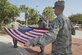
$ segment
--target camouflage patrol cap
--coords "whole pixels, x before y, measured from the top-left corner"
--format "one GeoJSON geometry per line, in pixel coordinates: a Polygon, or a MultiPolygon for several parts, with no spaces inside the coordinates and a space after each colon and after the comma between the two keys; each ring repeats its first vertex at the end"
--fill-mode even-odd
{"type": "Polygon", "coordinates": [[[58,6],[64,7],[64,1],[63,0],[59,0],[57,1],[56,1],[53,8],[56,8],[54,7],[58,6]]]}

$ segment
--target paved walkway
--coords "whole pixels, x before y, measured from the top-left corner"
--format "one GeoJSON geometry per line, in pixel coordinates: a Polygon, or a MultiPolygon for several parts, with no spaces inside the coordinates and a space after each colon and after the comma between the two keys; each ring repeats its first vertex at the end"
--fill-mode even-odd
{"type": "Polygon", "coordinates": [[[8,36],[7,35],[5,36],[0,35],[0,55],[31,55],[23,48],[25,47],[21,47],[21,46],[17,48],[13,48],[12,39],[8,36]]]}
{"type": "Polygon", "coordinates": [[[72,37],[75,38],[82,39],[82,31],[78,30],[76,30],[76,35],[72,37]]]}
{"type": "MultiPolygon", "coordinates": [[[[72,44],[72,55],[82,55],[82,39],[73,38],[72,41],[73,39],[72,44]]],[[[32,55],[39,55],[36,53],[40,52],[40,48],[36,46],[35,47],[29,46],[31,47],[27,47],[27,51],[32,55]]],[[[51,55],[52,45],[51,44],[47,45],[44,49],[44,51],[45,55],[51,55]]]]}

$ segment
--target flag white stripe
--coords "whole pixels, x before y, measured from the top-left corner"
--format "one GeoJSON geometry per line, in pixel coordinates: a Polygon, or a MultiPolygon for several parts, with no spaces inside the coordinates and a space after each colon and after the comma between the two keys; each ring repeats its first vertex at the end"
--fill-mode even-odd
{"type": "Polygon", "coordinates": [[[30,33],[35,34],[38,36],[39,35],[43,35],[43,33],[33,32],[35,31],[29,31],[30,33]]]}
{"type": "Polygon", "coordinates": [[[33,39],[33,38],[26,35],[22,33],[17,30],[16,29],[17,33],[18,33],[22,36],[27,37],[25,38],[33,39]]]}
{"type": "Polygon", "coordinates": [[[45,30],[34,29],[36,31],[43,32],[47,32],[49,31],[45,30]]]}
{"type": "Polygon", "coordinates": [[[39,37],[36,35],[34,35],[28,32],[25,32],[26,34],[34,37],[39,37]]]}
{"type": "Polygon", "coordinates": [[[29,41],[27,39],[23,38],[16,33],[11,29],[10,29],[12,33],[21,39],[23,39],[23,41],[29,41]]]}

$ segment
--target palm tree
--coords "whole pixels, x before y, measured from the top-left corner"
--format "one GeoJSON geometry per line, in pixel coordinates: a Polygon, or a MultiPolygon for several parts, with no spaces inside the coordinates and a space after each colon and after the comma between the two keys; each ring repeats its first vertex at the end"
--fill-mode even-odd
{"type": "Polygon", "coordinates": [[[19,11],[20,9],[20,11],[25,13],[25,23],[27,27],[28,25],[28,21],[30,8],[25,6],[26,5],[20,5],[19,11]]]}
{"type": "Polygon", "coordinates": [[[36,13],[38,12],[34,9],[30,9],[29,15],[30,14],[29,24],[37,24],[37,22],[39,17],[39,13],[36,13]]]}

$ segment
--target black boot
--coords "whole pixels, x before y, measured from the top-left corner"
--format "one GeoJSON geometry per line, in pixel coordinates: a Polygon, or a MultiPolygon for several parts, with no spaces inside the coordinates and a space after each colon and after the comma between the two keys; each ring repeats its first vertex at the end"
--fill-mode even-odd
{"type": "Polygon", "coordinates": [[[41,51],[37,54],[40,55],[45,55],[44,52],[44,47],[42,46],[40,46],[41,51]]]}
{"type": "Polygon", "coordinates": [[[13,39],[14,48],[15,48],[19,47],[17,45],[17,40],[15,39],[13,39]]]}
{"type": "Polygon", "coordinates": [[[14,45],[14,48],[17,48],[19,46],[14,45]]]}

